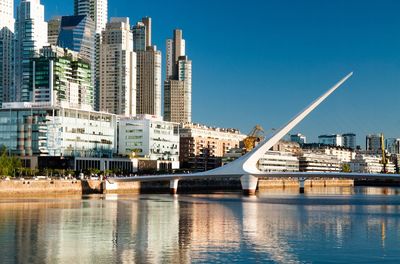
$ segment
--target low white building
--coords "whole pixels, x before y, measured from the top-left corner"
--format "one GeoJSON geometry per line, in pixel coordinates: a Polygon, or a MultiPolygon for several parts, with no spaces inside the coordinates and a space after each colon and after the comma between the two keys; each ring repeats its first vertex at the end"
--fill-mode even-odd
{"type": "MultiPolygon", "coordinates": [[[[118,154],[125,156],[134,156],[144,158],[151,160],[166,160],[175,162],[179,165],[179,124],[176,123],[163,121],[161,117],[149,115],[137,115],[139,116],[126,118],[121,117],[118,123],[118,154]]],[[[176,168],[177,164],[173,164],[173,168],[176,168]]]]}
{"type": "Polygon", "coordinates": [[[293,154],[289,152],[269,151],[264,154],[264,155],[259,161],[258,166],[259,170],[266,172],[298,172],[299,170],[299,161],[298,157],[293,154]]]}
{"type": "Polygon", "coordinates": [[[353,150],[349,148],[331,145],[326,145],[321,143],[319,144],[314,143],[310,144],[303,144],[303,148],[306,152],[323,153],[323,154],[335,156],[341,163],[347,163],[354,159],[356,154],[357,153],[353,150]]]}
{"type": "Polygon", "coordinates": [[[335,155],[326,154],[322,152],[319,153],[315,152],[304,152],[299,158],[299,167],[301,172],[338,172],[342,170],[342,164],[335,155]]]}
{"type": "MultiPolygon", "coordinates": [[[[350,163],[349,161],[350,168],[352,172],[367,173],[382,173],[383,171],[383,165],[381,161],[383,159],[378,155],[357,154],[355,158],[350,163]]],[[[390,160],[386,166],[387,173],[395,173],[395,166],[390,160]]]]}
{"type": "Polygon", "coordinates": [[[338,160],[342,163],[347,163],[354,159],[356,155],[356,153],[350,149],[343,148],[337,147],[327,147],[323,149],[325,154],[336,156],[338,160]]]}

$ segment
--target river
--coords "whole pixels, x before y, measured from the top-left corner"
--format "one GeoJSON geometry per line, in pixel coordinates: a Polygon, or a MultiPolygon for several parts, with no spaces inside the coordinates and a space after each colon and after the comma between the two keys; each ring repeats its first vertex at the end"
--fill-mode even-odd
{"type": "Polygon", "coordinates": [[[97,264],[114,263],[400,263],[400,189],[355,187],[357,188],[313,188],[300,195],[296,190],[268,190],[255,197],[244,197],[239,193],[187,194],[174,196],[159,194],[72,196],[36,198],[0,199],[0,263],[93,263],[97,264]]]}

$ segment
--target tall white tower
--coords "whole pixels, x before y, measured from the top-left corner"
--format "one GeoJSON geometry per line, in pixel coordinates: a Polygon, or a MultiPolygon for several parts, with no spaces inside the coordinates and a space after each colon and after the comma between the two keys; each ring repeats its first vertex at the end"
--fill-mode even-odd
{"type": "Polygon", "coordinates": [[[106,25],[106,29],[102,32],[102,41],[100,57],[100,110],[120,115],[131,116],[136,115],[136,54],[133,50],[133,37],[129,22],[129,18],[112,18],[110,22],[106,25]]]}
{"type": "Polygon", "coordinates": [[[21,0],[21,1],[17,9],[17,15],[15,27],[15,100],[26,102],[33,101],[34,85],[30,83],[31,76],[32,72],[30,60],[33,58],[38,56],[41,48],[46,45],[48,40],[47,36],[48,32],[47,23],[44,18],[44,7],[40,2],[40,0],[21,0]]]}
{"type": "Polygon", "coordinates": [[[12,31],[13,33],[14,29],[14,0],[0,0],[0,29],[6,27],[12,31]]]}

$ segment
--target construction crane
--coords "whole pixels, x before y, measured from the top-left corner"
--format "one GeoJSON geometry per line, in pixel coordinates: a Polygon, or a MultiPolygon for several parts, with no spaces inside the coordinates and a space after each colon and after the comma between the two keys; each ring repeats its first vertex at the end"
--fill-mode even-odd
{"type": "Polygon", "coordinates": [[[264,130],[260,125],[256,125],[248,135],[243,141],[244,147],[246,152],[248,152],[252,150],[257,144],[259,142],[263,140],[265,131],[264,130]]]}

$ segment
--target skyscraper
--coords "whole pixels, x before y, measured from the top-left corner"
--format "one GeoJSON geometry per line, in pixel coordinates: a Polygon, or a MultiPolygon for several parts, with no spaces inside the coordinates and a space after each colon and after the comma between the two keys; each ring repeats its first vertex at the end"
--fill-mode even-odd
{"type": "Polygon", "coordinates": [[[137,54],[137,114],[148,114],[152,115],[161,116],[161,52],[157,50],[155,46],[148,46],[145,51],[138,51],[137,54]]]}
{"type": "MultiPolygon", "coordinates": [[[[66,48],[79,53],[80,57],[85,61],[89,63],[91,68],[91,77],[95,76],[95,29],[94,24],[91,18],[85,15],[80,15],[78,16],[63,16],[61,19],[60,33],[59,34],[57,45],[61,47],[66,48]]],[[[92,86],[95,87],[94,77],[92,79],[92,86]]],[[[95,99],[93,98],[93,108],[95,99]]],[[[94,98],[94,90],[93,92],[93,96],[94,98]]]]}
{"type": "Polygon", "coordinates": [[[100,65],[101,33],[106,27],[108,19],[108,0],[74,0],[74,15],[88,15],[94,22],[95,30],[96,34],[95,37],[94,54],[95,58],[94,63],[94,106],[95,110],[99,110],[100,104],[100,65]]]}
{"type": "Polygon", "coordinates": [[[107,23],[108,13],[108,0],[74,0],[74,15],[88,15],[94,21],[96,33],[101,34],[101,33],[105,28],[107,23]]]}
{"type": "Polygon", "coordinates": [[[167,61],[166,78],[164,85],[164,120],[169,121],[183,123],[191,122],[192,118],[192,62],[185,54],[185,41],[182,35],[182,30],[176,29],[174,32],[174,38],[167,40],[167,53],[166,57],[167,61]]]}
{"type": "Polygon", "coordinates": [[[129,22],[129,18],[112,18],[110,22],[106,25],[106,29],[102,32],[102,40],[100,60],[100,110],[120,115],[131,116],[136,115],[136,54],[133,50],[133,38],[129,22]]]}
{"type": "Polygon", "coordinates": [[[143,17],[141,21],[137,22],[137,24],[132,27],[133,38],[134,40],[133,46],[135,52],[141,51],[145,51],[147,46],[151,46],[151,40],[152,28],[151,30],[152,25],[151,18],[149,17],[143,17]]]}
{"type": "Polygon", "coordinates": [[[69,49],[74,51],[79,52],[82,58],[94,64],[94,49],[95,31],[94,24],[91,18],[87,16],[83,15],[77,16],[62,16],[61,21],[60,31],[58,39],[58,46],[69,49]]]}
{"type": "Polygon", "coordinates": [[[57,45],[60,31],[61,23],[61,16],[57,16],[48,21],[48,44],[51,45],[57,45]]]}
{"type": "Polygon", "coordinates": [[[17,9],[17,15],[15,27],[15,90],[12,94],[11,97],[13,101],[21,101],[28,102],[33,100],[33,93],[31,81],[32,74],[31,63],[31,59],[38,56],[41,48],[47,44],[47,24],[44,19],[44,7],[40,2],[40,0],[21,0],[21,1],[17,9]]]}
{"type": "Polygon", "coordinates": [[[13,13],[14,11],[13,0],[0,0],[0,108],[3,101],[4,102],[9,101],[13,98],[10,98],[10,93],[14,84],[13,79],[13,69],[14,71],[13,62],[13,54],[14,24],[14,18],[13,13]]]}
{"type": "Polygon", "coordinates": [[[137,54],[137,114],[148,114],[161,116],[161,52],[157,50],[156,46],[153,46],[151,42],[151,34],[152,30],[151,25],[151,18],[145,17],[132,28],[133,36],[133,47],[137,54]]]}

